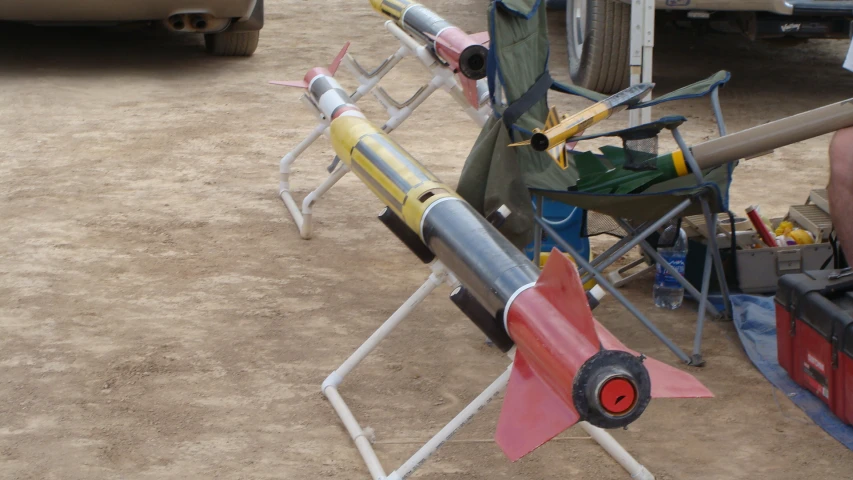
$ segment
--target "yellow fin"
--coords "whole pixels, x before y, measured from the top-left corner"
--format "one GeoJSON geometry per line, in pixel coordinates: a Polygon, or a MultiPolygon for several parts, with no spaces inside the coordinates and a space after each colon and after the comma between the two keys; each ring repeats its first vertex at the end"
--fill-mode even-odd
{"type": "Polygon", "coordinates": [[[545,131],[555,126],[560,122],[560,118],[557,111],[556,107],[552,106],[549,111],[547,118],[544,125],[545,131]]]}
{"type": "Polygon", "coordinates": [[[547,151],[549,155],[561,169],[566,170],[568,167],[568,155],[565,148],[565,144],[561,144],[547,151]]]}

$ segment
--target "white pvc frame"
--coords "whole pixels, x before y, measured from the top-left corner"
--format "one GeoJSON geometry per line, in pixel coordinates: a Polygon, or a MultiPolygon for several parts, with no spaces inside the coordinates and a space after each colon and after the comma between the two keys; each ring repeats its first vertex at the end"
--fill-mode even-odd
{"type": "MultiPolygon", "coordinates": [[[[338,415],[362,457],[373,480],[402,480],[408,477],[492,400],[504,391],[509,381],[512,364],[480,394],[398,468],[387,475],[373,448],[369,436],[361,426],[339,392],[339,387],[347,375],[362,361],[427,297],[438,287],[445,283],[453,287],[459,284],[456,278],[440,262],[436,261],[430,265],[432,273],[425,283],[413,294],[339,367],[326,378],[322,385],[322,391],[338,415]]],[[[626,470],[632,479],[651,480],[655,478],[644,466],[639,463],[607,432],[586,422],[580,422],[580,427],[626,470]]],[[[508,354],[512,360],[515,352],[514,347],[508,354]]]]}
{"type": "MultiPolygon", "coordinates": [[[[350,55],[346,55],[343,62],[356,78],[359,86],[350,98],[353,103],[358,102],[365,94],[372,92],[388,112],[389,117],[381,129],[388,134],[401,124],[431,95],[438,89],[447,90],[478,126],[483,126],[491,114],[491,108],[488,97],[488,88],[484,79],[477,82],[480,102],[479,110],[470,105],[452,70],[447,66],[436,60],[427,47],[412,38],[392,21],[387,21],[384,26],[400,42],[400,48],[373,72],[367,72],[350,55]],[[403,58],[410,55],[415,56],[432,75],[431,81],[419,89],[412,98],[402,103],[394,100],[382,89],[376,86],[403,58]]],[[[320,122],[303,141],[281,159],[280,168],[279,196],[294,220],[303,239],[310,239],[313,232],[313,205],[350,170],[342,164],[335,170],[314,190],[305,197],[300,206],[292,195],[290,182],[291,166],[300,155],[319,138],[324,135],[328,136],[329,119],[317,111],[317,107],[305,97],[302,98],[318,113],[320,122]]]]}

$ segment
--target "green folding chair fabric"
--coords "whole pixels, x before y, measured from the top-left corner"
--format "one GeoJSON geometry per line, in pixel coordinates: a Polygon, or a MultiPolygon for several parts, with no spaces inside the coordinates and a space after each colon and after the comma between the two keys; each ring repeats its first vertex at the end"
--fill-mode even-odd
{"type": "MultiPolygon", "coordinates": [[[[517,149],[508,147],[514,140],[514,125],[528,131],[543,127],[548,112],[547,97],[539,98],[508,127],[504,121],[507,105],[515,104],[547,73],[548,55],[547,21],[544,4],[539,0],[495,0],[492,5],[489,14],[490,49],[489,56],[489,80],[494,112],[483,129],[463,168],[456,191],[482,214],[487,215],[505,205],[513,212],[500,230],[519,250],[532,241],[534,215],[527,183],[530,175],[540,174],[546,178],[556,165],[549,155],[529,148],[517,149]],[[502,85],[506,104],[502,104],[495,99],[498,82],[502,85]],[[498,65],[510,65],[510,71],[499,69],[498,65]]],[[[572,185],[578,177],[570,177],[572,185]]]]}

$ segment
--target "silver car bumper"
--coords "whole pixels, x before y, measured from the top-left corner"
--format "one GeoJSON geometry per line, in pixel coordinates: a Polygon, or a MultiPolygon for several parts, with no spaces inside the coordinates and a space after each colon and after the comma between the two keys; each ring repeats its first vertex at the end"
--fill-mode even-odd
{"type": "Polygon", "coordinates": [[[689,0],[656,0],[656,9],[665,10],[694,10],[717,11],[745,11],[768,12],[786,15],[800,14],[807,15],[853,15],[853,1],[829,0],[689,0]]]}
{"type": "Polygon", "coordinates": [[[230,19],[247,19],[253,11],[256,0],[0,0],[0,20],[47,23],[65,23],[124,22],[158,20],[164,20],[175,14],[190,13],[207,14],[215,18],[230,19]]]}

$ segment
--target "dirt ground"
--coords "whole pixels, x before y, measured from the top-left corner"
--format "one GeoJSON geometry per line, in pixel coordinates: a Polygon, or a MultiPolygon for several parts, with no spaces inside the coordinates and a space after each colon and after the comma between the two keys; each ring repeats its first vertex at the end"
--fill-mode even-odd
{"type": "MultiPolygon", "coordinates": [[[[324,378],[424,280],[428,271],[373,218],[381,204],[353,177],[348,177],[318,206],[316,238],[304,242],[277,197],[278,161],[314,124],[295,92],[267,85],[269,79],[300,79],[308,68],[328,62],[346,40],[353,40],[352,52],[370,65],[397,49],[367,1],[330,0],[318,17],[315,2],[270,0],[258,54],[249,59],[213,59],[202,52],[201,39],[121,29],[104,31],[0,28],[0,345],[0,478],[32,479],[259,478],[368,478],[365,467],[319,387],[324,378]]],[[[637,423],[613,435],[660,479],[851,478],[853,455],[812,423],[757,372],[745,357],[730,323],[710,323],[705,330],[707,367],[690,370],[717,395],[713,400],[655,400],[637,423]]],[[[506,367],[506,361],[446,299],[446,287],[426,301],[341,387],[363,424],[376,428],[377,450],[389,470],[400,463],[506,367]]],[[[819,41],[788,48],[736,39],[681,34],[660,34],[656,53],[656,91],[665,92],[724,68],[733,71],[733,80],[721,95],[731,132],[849,97],[853,76],[840,68],[847,43],[819,41]]],[[[491,440],[500,402],[494,402],[415,476],[424,479],[627,479],[626,473],[577,427],[513,465],[491,440]]],[[[770,215],[782,214],[827,181],[826,136],[744,163],[737,169],[732,195],[734,210],[759,202],[770,215]]],[[[453,185],[478,128],[440,91],[394,134],[401,144],[453,185]]],[[[596,315],[631,347],[675,365],[677,359],[610,298],[596,315]]],[[[668,314],[653,310],[647,278],[627,288],[627,294],[685,349],[691,344],[695,305],[668,314]]],[[[332,150],[320,141],[298,163],[292,182],[300,198],[321,180],[332,150]]],[[[432,1],[428,4],[469,31],[485,29],[485,1],[432,1]]],[[[693,143],[713,135],[713,119],[704,100],[654,111],[687,115],[686,137],[693,143]]],[[[421,84],[426,73],[409,61],[385,83],[400,96],[421,84]]],[[[566,78],[564,35],[557,12],[553,28],[552,74],[566,78]]],[[[555,97],[564,111],[576,110],[586,102],[555,97]]],[[[364,107],[372,118],[381,119],[376,101],[365,99],[364,107]]]]}

